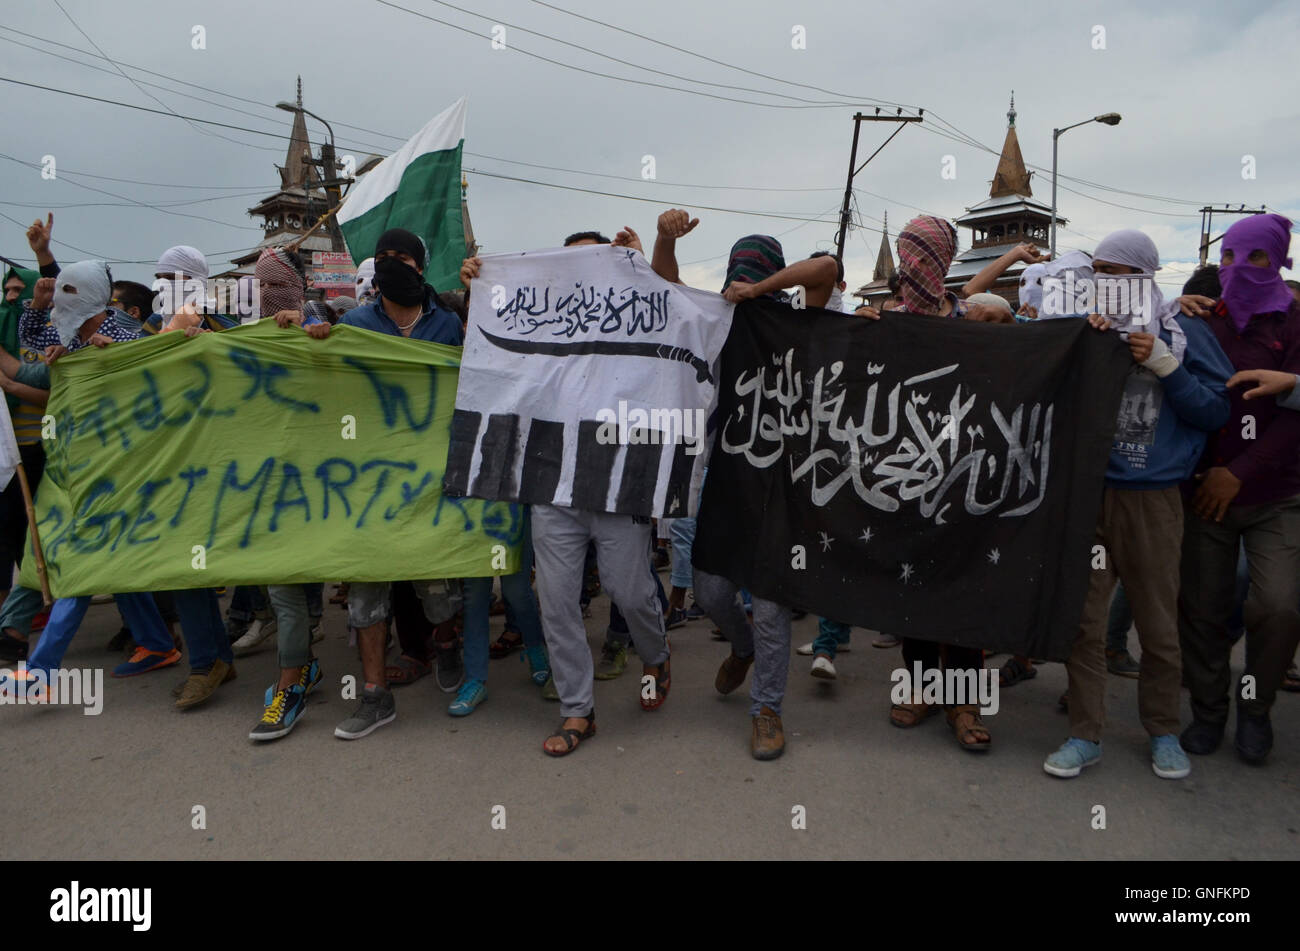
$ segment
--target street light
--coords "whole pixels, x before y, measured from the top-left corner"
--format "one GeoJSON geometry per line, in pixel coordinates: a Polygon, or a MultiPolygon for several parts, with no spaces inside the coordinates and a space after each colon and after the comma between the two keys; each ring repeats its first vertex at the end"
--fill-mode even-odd
{"type": "MultiPolygon", "coordinates": [[[[300,104],[281,101],[276,103],[276,108],[293,113],[301,112],[318,120],[325,126],[329,135],[329,143],[322,143],[321,150],[322,184],[329,198],[331,209],[340,202],[335,155],[335,142],[333,130],[329,123],[321,117],[306,109],[300,104]]],[[[304,180],[303,187],[308,218],[312,212],[312,202],[310,182],[304,180]]],[[[301,82],[298,89],[301,96],[301,82]]],[[[310,153],[307,158],[310,162],[310,153]]]]}
{"type": "Polygon", "coordinates": [[[1061,128],[1053,129],[1052,184],[1050,249],[1050,256],[1053,261],[1056,257],[1057,214],[1057,175],[1058,139],[1067,130],[1093,122],[1097,122],[1112,126],[1116,125],[1122,120],[1119,113],[1110,112],[1061,128]]]}

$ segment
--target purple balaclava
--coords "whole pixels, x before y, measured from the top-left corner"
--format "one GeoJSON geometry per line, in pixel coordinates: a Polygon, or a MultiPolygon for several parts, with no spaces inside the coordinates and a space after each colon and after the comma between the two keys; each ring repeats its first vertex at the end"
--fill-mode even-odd
{"type": "Polygon", "coordinates": [[[1293,266],[1288,254],[1292,221],[1278,214],[1261,214],[1241,219],[1228,228],[1222,240],[1222,249],[1233,252],[1233,264],[1220,267],[1219,274],[1222,287],[1222,297],[1238,333],[1242,332],[1252,315],[1287,310],[1293,299],[1289,289],[1280,276],[1279,268],[1293,266]],[[1270,262],[1270,267],[1259,267],[1248,262],[1249,255],[1257,249],[1266,251],[1270,262]]]}

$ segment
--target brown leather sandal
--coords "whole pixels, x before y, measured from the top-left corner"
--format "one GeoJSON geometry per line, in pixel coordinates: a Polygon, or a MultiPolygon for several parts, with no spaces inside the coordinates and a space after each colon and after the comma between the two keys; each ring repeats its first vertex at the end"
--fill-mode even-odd
{"type": "Polygon", "coordinates": [[[890,716],[890,724],[900,728],[911,728],[917,726],[926,719],[938,712],[940,708],[936,705],[920,702],[915,703],[896,703],[891,705],[890,716]]]}
{"type": "Polygon", "coordinates": [[[952,728],[958,743],[963,749],[976,752],[989,750],[991,743],[991,736],[979,715],[978,707],[974,705],[956,705],[948,709],[946,716],[949,724],[952,728]]]}

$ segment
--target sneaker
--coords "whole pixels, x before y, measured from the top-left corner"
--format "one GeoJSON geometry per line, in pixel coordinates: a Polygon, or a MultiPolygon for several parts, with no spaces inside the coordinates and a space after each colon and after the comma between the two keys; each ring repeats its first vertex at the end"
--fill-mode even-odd
{"type": "Polygon", "coordinates": [[[684,611],[680,609],[672,609],[665,621],[665,630],[671,630],[676,629],[685,625],[687,621],[686,615],[684,611]]]}
{"type": "Polygon", "coordinates": [[[355,712],[335,729],[334,735],[339,738],[352,740],[365,737],[379,727],[393,721],[396,715],[394,698],[391,690],[375,685],[365,685],[362,695],[360,705],[355,712]]]}
{"type": "Polygon", "coordinates": [[[266,620],[255,618],[249,625],[245,633],[231,645],[235,656],[242,656],[259,649],[276,633],[278,625],[277,619],[273,618],[266,620]]]}
{"type": "Polygon", "coordinates": [[[1101,759],[1101,744],[1073,737],[1069,737],[1059,749],[1047,757],[1043,764],[1044,770],[1051,775],[1064,778],[1071,778],[1079,775],[1083,768],[1093,765],[1101,759]]]}
{"type": "Polygon", "coordinates": [[[1263,762],[1271,750],[1273,743],[1273,733],[1270,719],[1267,713],[1262,716],[1255,716],[1247,714],[1238,708],[1235,748],[1242,759],[1253,764],[1259,764],[1263,762]]]}
{"type": "Polygon", "coordinates": [[[697,603],[693,601],[690,607],[684,611],[686,621],[692,621],[705,619],[708,615],[697,603]]]}
{"type": "Polygon", "coordinates": [[[596,680],[611,680],[620,676],[625,670],[628,660],[628,644],[606,641],[602,648],[601,658],[596,668],[594,676],[596,680]]]}
{"type": "MultiPolygon", "coordinates": [[[[181,697],[186,687],[189,683],[189,678],[185,679],[172,688],[171,695],[177,698],[181,697]]],[[[226,671],[221,682],[224,684],[233,680],[237,677],[236,671],[233,665],[226,665],[226,671]]]]}
{"type": "Polygon", "coordinates": [[[801,645],[796,648],[796,654],[803,656],[812,656],[814,653],[814,642],[808,642],[808,643],[801,645]]]}
{"type": "Polygon", "coordinates": [[[873,640],[872,644],[873,648],[886,649],[896,648],[901,646],[901,639],[894,635],[886,634],[882,634],[873,640]]]}
{"type": "Polygon", "coordinates": [[[174,649],[166,652],[158,652],[150,651],[142,647],[137,647],[133,654],[128,660],[114,668],[110,676],[116,678],[124,678],[141,674],[173,665],[179,662],[182,656],[180,652],[174,649]]]}
{"type": "Polygon", "coordinates": [[[485,681],[472,679],[466,681],[460,688],[455,699],[448,707],[448,713],[453,716],[461,717],[470,715],[477,706],[487,699],[487,691],[485,681]]]}
{"type": "Polygon", "coordinates": [[[1138,678],[1140,673],[1140,666],[1125,648],[1116,651],[1106,650],[1105,654],[1108,672],[1115,675],[1134,679],[1138,678]]]}
{"type": "Polygon", "coordinates": [[[250,732],[249,739],[256,741],[268,741],[285,736],[294,728],[305,708],[306,693],[300,682],[285,688],[273,688],[273,693],[260,720],[250,732]]]}
{"type": "Polygon", "coordinates": [[[1152,768],[1156,775],[1165,779],[1181,779],[1189,775],[1191,770],[1190,761],[1180,745],[1175,733],[1151,738],[1152,768]]]}
{"type": "Polygon", "coordinates": [[[833,663],[827,655],[823,654],[818,654],[814,660],[810,672],[812,676],[820,679],[833,680],[837,679],[837,673],[833,663]]]}
{"type": "Polygon", "coordinates": [[[733,691],[742,685],[754,660],[754,654],[743,658],[736,655],[733,650],[724,660],[719,668],[715,678],[715,689],[719,694],[726,695],[733,691]]]}
{"type": "Polygon", "coordinates": [[[541,692],[543,699],[554,701],[560,700],[553,676],[548,676],[541,692]]]}
{"type": "Polygon", "coordinates": [[[219,686],[233,678],[233,666],[218,658],[207,671],[192,671],[182,688],[175,705],[180,709],[188,709],[207,701],[219,686]]]}
{"type": "Polygon", "coordinates": [[[752,718],[751,747],[751,755],[757,760],[772,760],[782,755],[785,744],[781,717],[765,705],[760,708],[760,713],[752,718]]]}
{"type": "Polygon", "coordinates": [[[323,632],[323,626],[320,619],[316,619],[311,625],[310,630],[310,642],[314,644],[323,641],[325,636],[323,632]]]}
{"type": "Polygon", "coordinates": [[[534,647],[524,647],[520,655],[530,668],[530,678],[535,686],[542,686],[548,683],[551,677],[549,665],[549,659],[544,645],[538,645],[534,647]]]}
{"type": "MultiPolygon", "coordinates": [[[[297,686],[302,688],[304,697],[309,696],[322,680],[322,675],[318,659],[313,658],[309,665],[301,667],[297,686]]],[[[274,694],[280,689],[277,684],[273,684],[266,689],[264,696],[264,706],[270,706],[274,698],[274,694]]]]}
{"type": "Polygon", "coordinates": [[[1224,728],[1223,724],[1214,724],[1207,721],[1193,719],[1193,721],[1183,732],[1180,739],[1180,746],[1188,753],[1196,755],[1208,755],[1214,753],[1222,742],[1224,728]]]}
{"type": "Polygon", "coordinates": [[[447,647],[439,646],[436,652],[435,671],[435,678],[439,687],[443,692],[450,693],[455,692],[461,684],[464,677],[464,671],[460,648],[454,644],[447,647]]]}

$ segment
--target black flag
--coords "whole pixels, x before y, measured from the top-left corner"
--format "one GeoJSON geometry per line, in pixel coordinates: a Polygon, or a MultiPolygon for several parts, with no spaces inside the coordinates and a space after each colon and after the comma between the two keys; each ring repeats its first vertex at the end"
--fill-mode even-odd
{"type": "Polygon", "coordinates": [[[1011,326],[890,312],[875,321],[765,301],[750,301],[738,306],[721,361],[717,423],[692,558],[696,567],[728,578],[757,595],[842,622],[895,634],[1058,660],[1067,658],[1078,627],[1094,554],[1094,529],[1123,381],[1133,361],[1116,333],[1099,333],[1077,318],[1011,326]]]}

